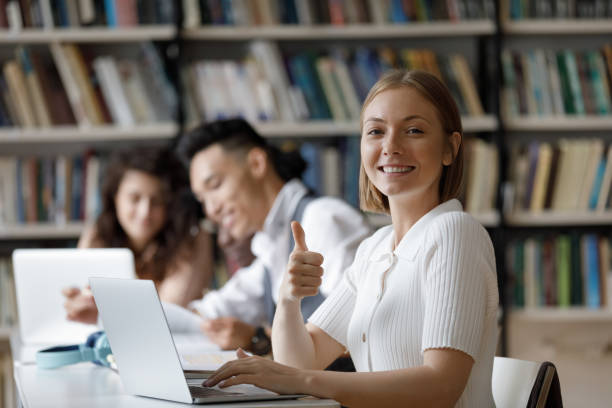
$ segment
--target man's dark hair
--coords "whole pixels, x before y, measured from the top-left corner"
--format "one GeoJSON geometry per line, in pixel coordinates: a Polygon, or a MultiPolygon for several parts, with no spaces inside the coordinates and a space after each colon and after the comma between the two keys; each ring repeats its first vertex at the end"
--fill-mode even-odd
{"type": "Polygon", "coordinates": [[[235,153],[246,153],[256,147],[263,149],[267,154],[269,159],[281,180],[288,181],[293,178],[299,178],[306,168],[307,164],[297,151],[285,152],[270,144],[260,135],[254,129],[246,120],[239,118],[220,120],[203,124],[183,134],[178,142],[177,151],[182,158],[188,165],[197,153],[215,144],[219,144],[226,152],[235,153]]]}

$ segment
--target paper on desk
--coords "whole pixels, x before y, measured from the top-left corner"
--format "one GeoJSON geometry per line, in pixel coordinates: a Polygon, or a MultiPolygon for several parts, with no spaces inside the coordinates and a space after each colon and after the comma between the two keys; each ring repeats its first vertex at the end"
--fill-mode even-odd
{"type": "Polygon", "coordinates": [[[200,316],[178,305],[166,302],[162,302],[162,304],[168,325],[172,333],[200,333],[200,324],[202,320],[200,316]]]}
{"type": "Polygon", "coordinates": [[[192,353],[185,353],[180,355],[181,363],[183,370],[200,370],[213,371],[219,368],[225,363],[237,359],[236,351],[214,351],[194,354],[192,353]]]}

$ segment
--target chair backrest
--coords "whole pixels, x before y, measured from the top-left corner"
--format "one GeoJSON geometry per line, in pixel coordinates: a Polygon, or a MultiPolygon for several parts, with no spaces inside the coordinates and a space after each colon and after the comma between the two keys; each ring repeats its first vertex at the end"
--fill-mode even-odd
{"type": "Polygon", "coordinates": [[[492,379],[492,393],[497,408],[553,408],[562,407],[560,388],[555,366],[549,362],[542,363],[495,356],[492,379]]]}

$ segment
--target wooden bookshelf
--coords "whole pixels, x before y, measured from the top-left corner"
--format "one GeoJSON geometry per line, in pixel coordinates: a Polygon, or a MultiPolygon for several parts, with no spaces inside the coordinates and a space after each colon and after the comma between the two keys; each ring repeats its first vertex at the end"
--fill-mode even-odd
{"type": "MultiPolygon", "coordinates": [[[[328,120],[322,120],[320,121],[314,121],[287,123],[279,122],[262,122],[254,124],[258,132],[267,137],[323,137],[347,135],[360,133],[360,127],[358,122],[336,122],[328,120]]],[[[476,132],[495,131],[498,127],[498,122],[495,116],[491,115],[485,115],[480,117],[466,117],[462,118],[463,126],[466,133],[476,132]]]]}
{"type": "MultiPolygon", "coordinates": [[[[490,211],[472,215],[476,218],[484,227],[491,228],[499,226],[500,222],[500,218],[498,210],[490,210],[490,211]]],[[[377,228],[390,224],[391,220],[389,216],[383,214],[367,213],[366,215],[368,220],[371,225],[377,228]]]]}
{"type": "Polygon", "coordinates": [[[179,130],[179,126],[175,123],[155,123],[151,124],[130,126],[121,126],[115,125],[84,127],[70,126],[64,126],[49,128],[0,128],[0,144],[45,143],[68,142],[120,141],[133,140],[142,140],[169,139],[176,136],[179,130]]]}
{"type": "Polygon", "coordinates": [[[79,237],[85,224],[81,222],[71,222],[63,225],[52,223],[24,224],[0,225],[0,239],[75,239],[79,237]]]}
{"type": "Polygon", "coordinates": [[[495,34],[495,22],[488,20],[471,20],[456,22],[420,22],[405,24],[390,24],[386,25],[370,24],[352,24],[343,26],[323,25],[315,25],[309,26],[293,25],[257,26],[250,27],[236,26],[213,26],[182,30],[181,37],[188,40],[227,41],[260,39],[279,40],[299,40],[362,39],[422,37],[444,37],[490,35],[495,34]]]}
{"type": "Polygon", "coordinates": [[[594,309],[595,308],[577,307],[566,308],[554,307],[544,307],[540,308],[531,308],[510,310],[509,317],[518,322],[543,323],[568,323],[577,322],[612,323],[612,309],[608,308],[594,309]]]}
{"type": "Polygon", "coordinates": [[[506,224],[513,226],[533,227],[542,226],[567,226],[588,225],[592,226],[603,225],[612,225],[612,210],[608,210],[603,212],[589,211],[554,211],[528,212],[524,211],[511,213],[505,215],[506,224]]]}
{"type": "Polygon", "coordinates": [[[503,118],[503,125],[506,130],[511,131],[585,131],[612,130],[612,115],[605,116],[586,115],[582,116],[555,116],[551,117],[529,116],[523,116],[507,118],[503,118]]]}
{"type": "Polygon", "coordinates": [[[515,21],[505,21],[502,25],[502,30],[504,34],[517,35],[557,35],[608,34],[612,33],[612,18],[605,19],[530,19],[515,21]]]}
{"type": "Polygon", "coordinates": [[[143,41],[170,40],[174,38],[177,34],[177,29],[172,25],[141,25],[136,27],[124,28],[94,27],[68,28],[44,30],[46,29],[23,29],[18,31],[4,30],[0,31],[0,43],[11,44],[44,43],[60,42],[83,43],[131,42],[143,41]]]}

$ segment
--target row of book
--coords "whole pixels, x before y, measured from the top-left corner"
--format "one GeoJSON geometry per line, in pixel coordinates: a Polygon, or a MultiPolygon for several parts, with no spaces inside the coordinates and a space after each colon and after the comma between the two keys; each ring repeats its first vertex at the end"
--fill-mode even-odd
{"type": "Polygon", "coordinates": [[[603,211],[611,208],[612,202],[611,188],[612,182],[612,145],[606,147],[602,139],[562,139],[555,143],[533,141],[526,145],[515,145],[511,147],[510,158],[510,180],[512,192],[507,199],[513,202],[514,210],[525,210],[536,212],[544,210],[565,211],[603,211]]]}
{"type": "Polygon", "coordinates": [[[26,128],[76,124],[83,127],[95,125],[113,124],[128,126],[143,123],[166,122],[174,119],[177,106],[175,90],[165,74],[162,62],[155,48],[150,42],[140,44],[135,58],[116,58],[112,56],[89,56],[74,44],[50,44],[52,60],[24,46],[17,47],[15,58],[4,63],[0,79],[0,126],[12,126],[26,128]]]}
{"type": "Polygon", "coordinates": [[[0,0],[0,29],[7,28],[14,30],[19,30],[23,28],[36,28],[51,29],[56,27],[63,28],[86,26],[131,27],[139,25],[158,24],[174,24],[177,12],[175,2],[164,0],[18,0],[0,0]]]}
{"type": "MultiPolygon", "coordinates": [[[[360,158],[360,137],[347,137],[340,139],[336,145],[329,145],[306,142],[299,145],[299,153],[309,165],[303,175],[303,182],[314,192],[318,195],[333,196],[342,198],[355,207],[359,207],[359,180],[360,158]]],[[[284,149],[292,149],[291,142],[285,144],[284,149]]]]}
{"type": "Polygon", "coordinates": [[[514,306],[528,308],[550,306],[570,307],[575,306],[586,306],[590,308],[600,308],[608,305],[608,287],[610,278],[610,238],[591,233],[585,234],[572,233],[551,236],[535,237],[514,241],[506,248],[507,254],[508,270],[512,286],[512,297],[514,306]]]}
{"type": "Polygon", "coordinates": [[[0,328],[14,327],[17,323],[17,311],[14,280],[12,270],[12,264],[9,258],[0,258],[0,328]]]}
{"type": "Polygon", "coordinates": [[[62,224],[71,221],[94,220],[99,212],[101,205],[100,192],[101,178],[106,165],[106,159],[88,152],[84,155],[72,156],[62,155],[55,157],[22,157],[10,156],[0,157],[0,224],[18,224],[44,222],[62,224]]]}
{"type": "Polygon", "coordinates": [[[400,24],[414,22],[447,21],[458,21],[480,19],[494,19],[494,3],[490,0],[459,0],[437,1],[415,0],[232,0],[228,1],[216,0],[183,0],[184,14],[183,24],[185,28],[193,28],[203,25],[226,25],[249,26],[288,24],[301,24],[305,25],[322,24],[338,25],[370,23],[379,24],[400,24]]]}
{"type": "Polygon", "coordinates": [[[373,49],[360,47],[353,50],[337,48],[327,52],[303,52],[281,55],[277,45],[267,41],[255,41],[250,46],[250,55],[242,61],[221,60],[203,60],[194,62],[183,69],[182,77],[188,122],[196,122],[199,118],[209,121],[227,117],[240,116],[252,121],[281,120],[288,122],[311,119],[332,119],[338,121],[355,120],[359,118],[361,104],[370,88],[385,71],[393,68],[424,69],[437,75],[449,86],[462,114],[477,116],[484,112],[468,63],[463,55],[436,55],[433,51],[409,49],[396,50],[388,47],[373,49]]]}
{"type": "Polygon", "coordinates": [[[599,19],[612,17],[612,3],[606,0],[505,0],[509,2],[509,17],[514,20],[533,19],[570,18],[599,19]]]}
{"type": "Polygon", "coordinates": [[[499,152],[497,146],[493,143],[486,142],[479,138],[464,139],[464,175],[465,193],[464,202],[466,211],[472,214],[480,214],[488,212],[496,208],[496,203],[499,180],[499,152]]]}
{"type": "Polygon", "coordinates": [[[503,50],[501,56],[504,81],[502,92],[502,109],[507,117],[522,115],[548,116],[557,115],[609,115],[612,111],[612,45],[607,45],[600,50],[577,51],[565,50],[558,51],[538,49],[523,52],[503,50]]]}

